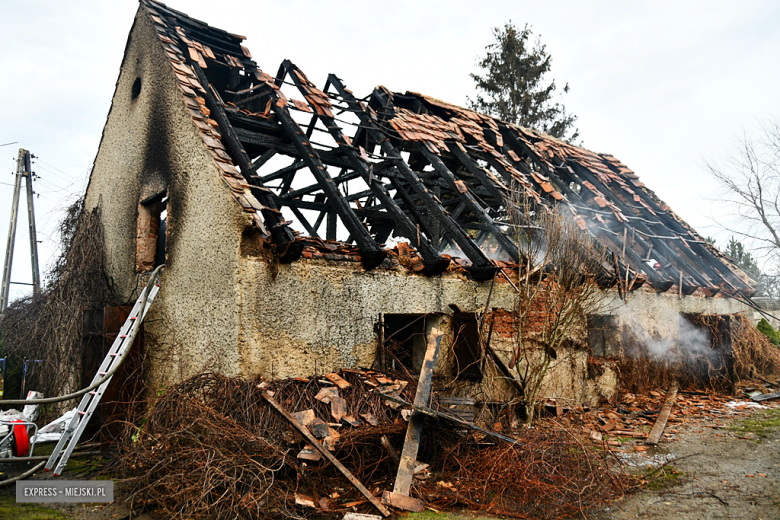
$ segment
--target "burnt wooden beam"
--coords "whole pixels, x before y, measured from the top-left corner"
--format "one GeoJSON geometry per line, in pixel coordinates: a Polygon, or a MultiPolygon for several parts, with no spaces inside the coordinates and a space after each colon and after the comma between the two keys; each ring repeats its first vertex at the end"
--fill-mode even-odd
{"type": "MultiPolygon", "coordinates": [[[[193,68],[205,93],[207,106],[211,112],[211,117],[217,122],[224,144],[241,171],[245,178],[252,176],[254,171],[251,165],[251,160],[241,145],[224,111],[224,105],[212,89],[208,80],[197,62],[190,60],[190,64],[193,68]]],[[[259,191],[254,193],[260,203],[267,208],[260,211],[271,232],[274,242],[281,246],[295,239],[291,229],[286,225],[282,215],[278,211],[271,197],[266,196],[263,192],[259,191]]]]}
{"type": "MultiPolygon", "coordinates": [[[[281,194],[279,196],[285,199],[292,199],[311,194],[322,189],[319,183],[295,190],[289,193],[281,194]]],[[[359,172],[352,171],[340,175],[332,179],[334,184],[338,184],[361,177],[360,176],[359,172]]]]}
{"type": "Polygon", "coordinates": [[[293,213],[299,220],[304,227],[311,237],[319,238],[317,231],[311,225],[305,217],[296,206],[290,206],[290,208],[293,213]]]}
{"type": "Polygon", "coordinates": [[[474,242],[456,221],[450,217],[438,201],[418,176],[410,167],[374,121],[375,116],[369,114],[350,92],[346,90],[341,82],[335,75],[331,74],[329,79],[352,109],[359,110],[358,115],[363,125],[370,128],[369,132],[373,140],[378,143],[385,155],[394,160],[397,167],[402,174],[412,190],[423,200],[426,208],[435,218],[449,236],[459,245],[461,249],[471,261],[474,266],[469,270],[475,279],[489,279],[496,268],[487,256],[474,242]]]}
{"type": "MultiPolygon", "coordinates": [[[[290,115],[286,106],[281,102],[281,98],[274,92],[274,101],[272,105],[272,109],[313,175],[318,181],[333,207],[340,217],[342,222],[355,241],[361,252],[361,258],[366,269],[371,269],[382,263],[386,254],[376,243],[336,186],[319,157],[317,151],[313,149],[309,140],[305,138],[302,130],[290,115]]],[[[329,219],[328,228],[328,239],[335,239],[335,232],[331,233],[335,228],[335,224],[331,225],[329,219]]]]}
{"type": "Polygon", "coordinates": [[[276,155],[277,151],[272,149],[267,150],[260,156],[251,163],[251,167],[254,173],[260,168],[267,162],[275,155],[276,155]]]}
{"type": "MultiPolygon", "coordinates": [[[[280,207],[286,207],[304,209],[316,211],[330,211],[334,208],[329,204],[324,202],[308,201],[297,199],[285,199],[278,197],[273,197],[280,207]]],[[[373,209],[362,209],[352,208],[353,212],[357,215],[364,217],[376,218],[385,220],[390,219],[391,221],[393,217],[387,213],[373,209]]]]}
{"type": "Polygon", "coordinates": [[[225,107],[225,113],[235,128],[240,128],[252,131],[262,132],[277,136],[284,134],[278,122],[274,119],[250,115],[243,113],[232,107],[225,107]]]}
{"type": "MultiPolygon", "coordinates": [[[[306,90],[298,74],[291,74],[293,81],[312,107],[322,120],[329,133],[338,144],[339,148],[350,161],[355,171],[359,172],[373,194],[381,203],[387,212],[392,215],[398,228],[408,237],[415,236],[416,226],[395,202],[388,192],[387,188],[373,172],[373,166],[367,163],[358,153],[352,143],[348,142],[334,118],[326,111],[319,110],[306,96],[306,90]]],[[[443,272],[449,262],[439,255],[427,238],[421,238],[418,245],[418,249],[427,268],[443,272]]],[[[286,70],[297,67],[286,60],[286,70]]],[[[331,79],[329,78],[325,88],[326,93],[331,83],[331,79]]]]}
{"type": "Polygon", "coordinates": [[[327,213],[326,211],[322,211],[315,222],[314,226],[313,227],[317,232],[321,226],[323,221],[326,217],[327,213]]]}
{"type": "MultiPolygon", "coordinates": [[[[237,127],[234,128],[235,134],[240,142],[265,148],[274,150],[294,158],[304,158],[293,144],[285,141],[278,137],[255,131],[237,127]]],[[[342,154],[329,150],[316,150],[321,161],[327,165],[342,168],[352,168],[351,164],[342,154]]]]}
{"type": "Polygon", "coordinates": [[[498,200],[502,202],[508,194],[506,189],[499,188],[488,176],[487,174],[476,162],[458,142],[446,142],[447,146],[450,151],[460,162],[486,189],[489,194],[498,200]]]}
{"type": "Polygon", "coordinates": [[[454,175],[444,163],[439,156],[429,151],[423,143],[418,143],[418,149],[433,167],[459,196],[464,205],[472,211],[482,224],[486,226],[500,245],[515,262],[519,261],[520,257],[516,244],[508,237],[502,231],[488,214],[486,209],[480,206],[471,194],[463,181],[458,181],[454,175]]]}
{"type": "Polygon", "coordinates": [[[270,174],[263,176],[259,176],[259,178],[262,183],[266,183],[277,179],[285,177],[290,174],[294,173],[303,168],[307,166],[302,160],[296,160],[294,163],[279,170],[270,174]]]}

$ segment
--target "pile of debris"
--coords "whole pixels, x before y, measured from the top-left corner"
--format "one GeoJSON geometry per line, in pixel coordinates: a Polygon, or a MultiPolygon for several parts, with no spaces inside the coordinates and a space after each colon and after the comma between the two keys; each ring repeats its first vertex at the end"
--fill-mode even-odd
{"type": "MultiPolygon", "coordinates": [[[[130,506],[155,508],[166,518],[270,517],[277,518],[344,515],[347,511],[375,514],[396,506],[392,492],[409,419],[418,383],[405,376],[364,370],[343,370],[338,374],[273,381],[250,381],[210,373],[198,375],[174,387],[152,405],[145,419],[129,428],[118,457],[118,469],[127,476],[130,506]]],[[[621,497],[630,478],[615,468],[614,457],[560,428],[525,428],[514,436],[502,435],[467,421],[469,413],[451,414],[448,410],[463,404],[438,405],[433,397],[423,409],[429,413],[419,442],[409,499],[435,510],[465,508],[514,517],[562,518],[586,512],[621,497]]]]}
{"type": "Polygon", "coordinates": [[[661,440],[672,441],[677,439],[683,427],[716,428],[728,428],[723,421],[766,407],[761,402],[780,398],[780,383],[765,381],[765,385],[746,387],[738,392],[745,399],[738,399],[732,396],[694,391],[677,391],[674,384],[666,390],[660,388],[644,394],[627,393],[612,400],[615,404],[605,403],[601,407],[592,409],[580,407],[568,409],[552,401],[547,403],[547,408],[558,416],[557,420],[565,427],[581,431],[581,435],[589,438],[596,444],[602,444],[609,450],[617,453],[626,452],[646,453],[648,445],[656,445],[661,440]]]}

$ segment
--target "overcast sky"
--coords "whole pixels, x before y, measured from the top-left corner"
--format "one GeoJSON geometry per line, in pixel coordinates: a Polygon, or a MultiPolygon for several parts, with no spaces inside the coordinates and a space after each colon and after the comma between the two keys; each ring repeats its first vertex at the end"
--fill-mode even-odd
{"type": "MultiPolygon", "coordinates": [[[[306,1],[172,0],[168,5],[219,28],[248,37],[246,45],[261,68],[273,74],[285,57],[298,64],[319,87],[329,72],[337,73],[360,98],[380,83],[396,91],[412,90],[462,105],[474,90],[468,75],[492,38],[491,28],[512,20],[516,25],[530,24],[554,59],[550,78],[572,90],[562,98],[568,110],[578,116],[577,123],[585,148],[613,154],[639,174],[641,179],[701,234],[717,236],[719,246],[728,239],[711,227],[710,215],[719,211],[708,199],[716,196],[703,164],[708,160],[722,160],[745,132],[753,132],[762,118],[780,115],[780,3],[767,1],[735,2],[697,1],[656,2],[472,1],[306,1]]],[[[42,267],[47,268],[56,252],[56,226],[63,208],[82,194],[96,153],[137,2],[132,0],[1,1],[0,13],[0,110],[4,123],[0,128],[0,143],[19,142],[0,149],[0,245],[4,256],[16,155],[20,145],[37,156],[36,206],[42,267]]],[[[30,282],[26,212],[21,208],[13,281],[30,282]]],[[[25,287],[17,286],[11,296],[23,295],[25,287]]]]}

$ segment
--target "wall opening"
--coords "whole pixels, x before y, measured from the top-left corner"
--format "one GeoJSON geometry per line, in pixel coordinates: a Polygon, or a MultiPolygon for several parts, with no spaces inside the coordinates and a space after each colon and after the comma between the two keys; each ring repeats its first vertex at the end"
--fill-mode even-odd
{"type": "Polygon", "coordinates": [[[452,369],[453,375],[457,380],[474,381],[481,381],[483,375],[482,370],[482,359],[479,335],[479,327],[475,313],[455,313],[452,320],[453,341],[452,345],[453,359],[452,369]]]}
{"type": "Polygon", "coordinates": [[[167,201],[166,190],[141,201],[138,207],[137,232],[136,239],[136,271],[141,272],[148,272],[165,263],[166,249],[165,243],[167,227],[167,201]]]}
{"type": "Polygon", "coordinates": [[[384,329],[383,362],[385,368],[391,370],[407,370],[414,373],[421,371],[427,342],[426,327],[426,314],[385,314],[383,318],[384,329]]]}
{"type": "Polygon", "coordinates": [[[616,357],[620,355],[620,333],[618,316],[612,315],[594,315],[587,315],[587,320],[588,340],[593,356],[598,357],[616,357]]]}
{"type": "Polygon", "coordinates": [[[142,85],[141,78],[137,77],[134,82],[131,89],[131,100],[135,100],[140,94],[142,85]]]}

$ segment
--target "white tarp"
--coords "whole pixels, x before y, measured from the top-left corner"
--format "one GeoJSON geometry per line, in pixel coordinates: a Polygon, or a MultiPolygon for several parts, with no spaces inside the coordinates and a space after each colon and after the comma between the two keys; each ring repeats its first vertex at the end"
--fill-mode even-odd
{"type": "Polygon", "coordinates": [[[54,442],[58,441],[72,419],[78,408],[74,408],[55,420],[39,429],[37,434],[34,438],[35,443],[48,442],[54,442]]]}

